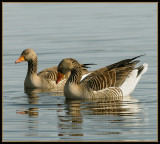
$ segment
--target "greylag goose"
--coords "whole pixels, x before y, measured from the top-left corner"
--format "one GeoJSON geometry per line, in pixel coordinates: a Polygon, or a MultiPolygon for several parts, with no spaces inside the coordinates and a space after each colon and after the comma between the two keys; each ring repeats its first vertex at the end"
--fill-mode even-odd
{"type": "Polygon", "coordinates": [[[134,67],[139,61],[135,59],[141,56],[143,55],[141,55],[130,59],[126,59],[94,71],[89,74],[82,80],[81,81],[82,74],[82,70],[81,66],[77,60],[70,58],[63,59],[59,64],[58,67],[58,72],[57,79],[56,83],[58,84],[61,79],[69,72],[71,72],[71,73],[64,87],[64,95],[69,99],[89,99],[100,98],[119,97],[123,97],[129,95],[135,88],[143,73],[144,74],[147,70],[148,66],[147,62],[142,65],[136,68],[134,67]]]}
{"type": "MultiPolygon", "coordinates": [[[[37,74],[37,62],[38,64],[37,56],[34,50],[32,49],[25,49],[21,54],[21,55],[18,60],[15,61],[15,63],[18,63],[26,61],[28,62],[28,69],[27,74],[24,83],[25,90],[27,88],[38,88],[51,89],[51,88],[59,91],[63,91],[64,86],[66,81],[70,74],[70,72],[66,74],[64,78],[62,80],[58,85],[56,84],[57,76],[57,66],[48,68],[43,70],[37,74]]],[[[87,69],[85,68],[88,68],[87,65],[92,65],[90,64],[81,64],[83,70],[83,74],[88,73],[87,69]]]]}

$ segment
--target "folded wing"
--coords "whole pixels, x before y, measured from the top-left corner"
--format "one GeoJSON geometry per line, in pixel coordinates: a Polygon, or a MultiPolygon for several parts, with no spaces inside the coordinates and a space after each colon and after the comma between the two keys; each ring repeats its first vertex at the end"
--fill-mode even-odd
{"type": "Polygon", "coordinates": [[[110,65],[103,68],[97,70],[93,72],[82,80],[81,83],[85,83],[87,86],[95,91],[101,90],[110,87],[117,87],[121,86],[124,81],[130,72],[136,68],[134,66],[139,62],[138,60],[132,61],[135,59],[141,56],[143,55],[141,55],[136,57],[135,57],[131,59],[126,59],[110,65]]]}

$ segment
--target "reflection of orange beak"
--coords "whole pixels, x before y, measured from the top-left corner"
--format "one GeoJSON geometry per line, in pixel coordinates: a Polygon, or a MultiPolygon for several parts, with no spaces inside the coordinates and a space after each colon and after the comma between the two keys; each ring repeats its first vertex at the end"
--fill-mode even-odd
{"type": "Polygon", "coordinates": [[[16,64],[22,62],[26,61],[25,60],[23,55],[21,56],[20,56],[18,60],[15,61],[16,64]]]}
{"type": "Polygon", "coordinates": [[[63,74],[59,72],[58,72],[56,84],[58,84],[64,76],[64,74],[63,74]]]}

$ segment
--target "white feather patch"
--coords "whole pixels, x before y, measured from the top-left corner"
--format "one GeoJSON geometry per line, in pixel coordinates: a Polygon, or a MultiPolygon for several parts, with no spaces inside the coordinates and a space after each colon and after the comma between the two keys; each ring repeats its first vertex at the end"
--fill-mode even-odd
{"type": "Polygon", "coordinates": [[[123,92],[123,96],[127,96],[128,95],[134,90],[142,75],[143,74],[147,71],[148,67],[148,65],[149,64],[145,63],[143,64],[144,68],[139,76],[137,78],[138,70],[139,69],[134,69],[128,76],[125,80],[123,84],[119,87],[122,91],[123,92]]]}
{"type": "Polygon", "coordinates": [[[92,73],[89,73],[87,74],[82,75],[82,77],[80,81],[81,81],[90,74],[92,73]]]}

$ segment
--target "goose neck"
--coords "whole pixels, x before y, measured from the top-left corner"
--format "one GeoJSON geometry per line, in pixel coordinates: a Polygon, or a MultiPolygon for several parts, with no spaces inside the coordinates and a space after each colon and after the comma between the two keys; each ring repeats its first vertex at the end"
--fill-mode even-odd
{"type": "Polygon", "coordinates": [[[28,62],[28,70],[27,75],[35,75],[36,74],[37,76],[37,63],[38,65],[37,56],[35,59],[28,62]]]}
{"type": "Polygon", "coordinates": [[[82,76],[82,70],[81,66],[77,66],[79,67],[74,67],[76,68],[72,69],[71,74],[68,80],[69,83],[72,83],[79,84],[82,76]]]}

